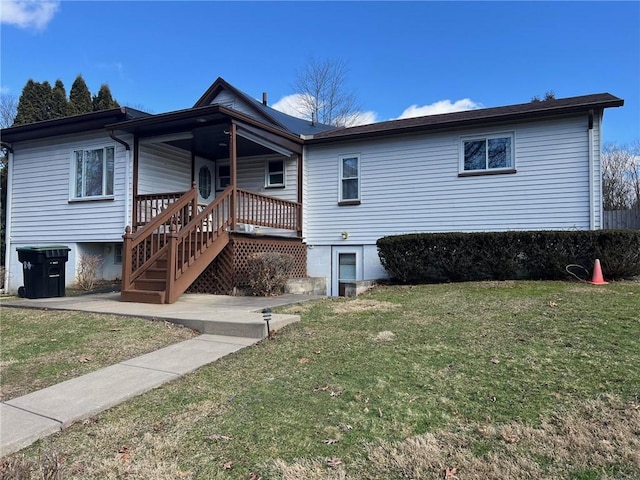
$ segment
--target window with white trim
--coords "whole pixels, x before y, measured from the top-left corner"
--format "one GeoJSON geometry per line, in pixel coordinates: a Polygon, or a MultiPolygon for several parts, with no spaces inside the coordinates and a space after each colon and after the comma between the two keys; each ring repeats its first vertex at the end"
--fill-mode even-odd
{"type": "Polygon", "coordinates": [[[515,167],[514,158],[514,137],[513,133],[500,133],[500,134],[461,138],[460,155],[460,170],[462,173],[467,172],[488,172],[513,171],[515,167]]]}
{"type": "Polygon", "coordinates": [[[341,203],[357,203],[360,199],[360,159],[359,155],[345,155],[340,157],[340,165],[339,202],[341,203]]]}
{"type": "Polygon", "coordinates": [[[107,147],[88,149],[74,149],[72,152],[72,182],[71,197],[74,199],[86,199],[106,197],[112,197],[114,192],[114,176],[115,146],[107,146],[107,147]]]}
{"type": "Polygon", "coordinates": [[[216,186],[216,190],[223,190],[230,185],[231,180],[230,171],[230,164],[217,164],[216,186]]]}
{"type": "Polygon", "coordinates": [[[266,170],[265,187],[285,187],[285,163],[283,159],[278,160],[268,160],[266,163],[266,170]]]}

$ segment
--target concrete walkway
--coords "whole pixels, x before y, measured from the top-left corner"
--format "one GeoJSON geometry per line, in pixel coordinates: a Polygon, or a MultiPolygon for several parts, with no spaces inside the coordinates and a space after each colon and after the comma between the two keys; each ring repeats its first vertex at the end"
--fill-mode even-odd
{"type": "MultiPolygon", "coordinates": [[[[60,431],[75,422],[83,420],[212,362],[224,356],[256,343],[266,336],[266,325],[259,310],[319,298],[299,295],[289,295],[268,298],[201,295],[183,295],[176,303],[169,305],[154,305],[120,302],[116,293],[45,299],[11,299],[2,302],[2,307],[39,308],[96,312],[165,320],[185,325],[205,333],[199,336],[123,362],[24,396],[0,403],[0,456],[11,454],[44,437],[60,431]]],[[[291,322],[299,321],[298,315],[274,315],[269,329],[276,330],[291,322]]]]}

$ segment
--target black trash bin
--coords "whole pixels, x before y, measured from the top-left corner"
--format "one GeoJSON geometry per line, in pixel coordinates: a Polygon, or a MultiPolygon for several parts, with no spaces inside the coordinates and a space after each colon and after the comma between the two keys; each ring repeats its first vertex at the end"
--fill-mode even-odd
{"type": "Polygon", "coordinates": [[[69,247],[58,245],[50,246],[28,247],[17,248],[18,256],[18,260],[23,264],[24,292],[20,288],[18,292],[29,299],[55,297],[61,297],[65,296],[65,265],[68,259],[69,247]]]}

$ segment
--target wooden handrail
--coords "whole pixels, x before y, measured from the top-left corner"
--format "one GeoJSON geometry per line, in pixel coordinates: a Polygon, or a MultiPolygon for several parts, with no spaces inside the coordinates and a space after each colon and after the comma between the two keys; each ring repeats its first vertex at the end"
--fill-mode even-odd
{"type": "Polygon", "coordinates": [[[237,189],[236,214],[236,221],[238,222],[273,228],[299,231],[301,204],[241,189],[237,189]]]}
{"type": "Polygon", "coordinates": [[[146,224],[158,214],[164,210],[170,205],[175,202],[187,192],[181,191],[183,192],[169,192],[145,194],[136,195],[134,202],[135,204],[135,214],[133,220],[133,231],[146,224]]]}
{"type": "Polygon", "coordinates": [[[169,236],[166,295],[170,302],[179,294],[180,289],[175,289],[175,284],[187,270],[217,239],[228,231],[231,223],[231,202],[235,191],[233,187],[229,186],[179,231],[169,236]]]}
{"type": "Polygon", "coordinates": [[[122,287],[125,290],[131,287],[133,283],[140,275],[166,252],[167,246],[167,239],[172,227],[180,228],[184,224],[188,224],[197,212],[197,191],[194,184],[191,189],[185,193],[177,200],[157,215],[148,223],[133,233],[128,226],[123,239],[123,247],[124,257],[122,287]]]}

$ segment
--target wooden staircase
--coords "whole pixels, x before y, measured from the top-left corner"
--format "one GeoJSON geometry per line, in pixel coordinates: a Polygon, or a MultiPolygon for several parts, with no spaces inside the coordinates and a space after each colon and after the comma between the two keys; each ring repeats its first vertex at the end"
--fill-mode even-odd
{"type": "Polygon", "coordinates": [[[234,230],[237,222],[279,229],[294,231],[301,235],[302,215],[301,204],[246,191],[230,185],[208,205],[202,207],[197,204],[198,194],[195,183],[190,190],[182,194],[176,193],[138,196],[136,200],[143,202],[135,207],[134,218],[142,222],[134,226],[135,232],[128,226],[123,237],[123,264],[121,300],[146,303],[174,303],[223,250],[230,240],[229,232],[234,230]]]}
{"type": "Polygon", "coordinates": [[[122,292],[122,300],[125,301],[160,304],[165,303],[167,279],[167,260],[165,255],[157,260],[148,268],[133,282],[133,286],[122,292]]]}
{"type": "Polygon", "coordinates": [[[123,253],[123,274],[121,296],[122,301],[163,304],[175,302],[209,265],[229,242],[229,228],[232,223],[233,199],[234,188],[229,187],[211,203],[200,211],[197,201],[197,191],[194,187],[168,206],[135,233],[128,226],[124,236],[123,253]]]}

